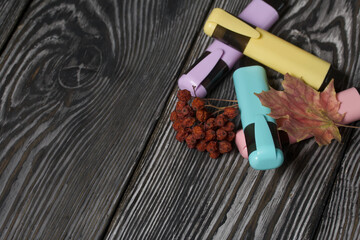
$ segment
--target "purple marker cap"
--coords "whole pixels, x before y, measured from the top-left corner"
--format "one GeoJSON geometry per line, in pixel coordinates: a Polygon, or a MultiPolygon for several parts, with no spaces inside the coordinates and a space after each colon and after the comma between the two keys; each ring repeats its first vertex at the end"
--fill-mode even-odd
{"type": "MultiPolygon", "coordinates": [[[[180,90],[186,89],[190,91],[193,96],[204,97],[220,82],[222,78],[234,65],[242,56],[242,53],[219,41],[215,40],[206,50],[198,60],[192,65],[190,69],[179,78],[178,83],[180,90]]],[[[261,28],[267,30],[279,19],[279,13],[283,11],[285,5],[282,0],[268,0],[264,1],[260,0],[253,0],[242,12],[238,17],[253,25],[261,28]]]]}

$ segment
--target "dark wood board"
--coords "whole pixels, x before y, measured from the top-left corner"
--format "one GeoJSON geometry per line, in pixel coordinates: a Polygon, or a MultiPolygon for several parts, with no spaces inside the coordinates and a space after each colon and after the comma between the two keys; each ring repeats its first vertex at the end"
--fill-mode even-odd
{"type": "MultiPolygon", "coordinates": [[[[351,138],[347,147],[343,161],[341,163],[340,171],[338,172],[335,184],[332,187],[332,191],[327,203],[326,209],[324,213],[316,235],[316,239],[360,239],[360,215],[359,211],[360,207],[360,198],[359,194],[360,184],[359,180],[360,160],[360,139],[359,128],[352,131],[351,138]]],[[[360,51],[359,40],[360,42],[360,22],[359,17],[360,2],[355,0],[356,4],[352,7],[348,6],[348,9],[352,10],[352,19],[357,19],[354,23],[352,43],[351,46],[355,53],[360,51]]],[[[354,59],[354,69],[356,69],[351,77],[353,80],[351,86],[360,87],[360,63],[359,57],[354,59]]],[[[357,121],[354,126],[360,127],[360,121],[357,121]]],[[[354,102],[354,104],[360,104],[358,103],[354,102]]]]}
{"type": "Polygon", "coordinates": [[[15,27],[20,27],[16,25],[19,23],[18,22],[23,15],[24,12],[27,8],[30,2],[30,0],[0,0],[0,27],[1,25],[0,34],[0,54],[3,49],[4,45],[8,42],[13,32],[15,27]]]}
{"type": "Polygon", "coordinates": [[[175,83],[176,79],[209,10],[212,1],[113,1],[109,0],[81,1],[74,0],[62,1],[39,1],[32,2],[25,16],[0,57],[0,239],[97,239],[104,235],[120,199],[152,133],[175,83]]]}
{"type": "MultiPolygon", "coordinates": [[[[188,149],[185,145],[176,141],[169,117],[170,113],[175,107],[177,90],[175,87],[128,188],[106,236],[107,239],[313,239],[318,231],[322,217],[345,155],[348,162],[354,164],[359,160],[357,149],[349,137],[357,130],[347,129],[340,129],[343,137],[342,143],[334,142],[328,146],[320,147],[311,139],[291,146],[285,149],[285,163],[279,169],[267,171],[257,171],[250,168],[248,162],[241,158],[236,150],[216,160],[210,159],[207,154],[188,149]]],[[[272,30],[275,34],[323,58],[348,75],[347,81],[337,81],[338,90],[360,85],[359,78],[360,74],[359,65],[359,1],[297,1],[293,0],[289,2],[290,7],[286,14],[272,30]]],[[[209,96],[226,99],[236,99],[231,78],[229,75],[221,86],[209,96]]],[[[202,52],[210,41],[204,34],[200,34],[183,70],[187,68],[202,52]]],[[[214,7],[222,7],[233,13],[238,13],[246,4],[241,1],[215,1],[214,7]]],[[[281,76],[268,70],[269,80],[273,86],[278,86],[281,76]]],[[[357,184],[354,179],[352,187],[357,188],[357,184]]],[[[329,233],[328,239],[337,239],[329,233]]],[[[356,214],[350,210],[349,214],[356,214]]]]}
{"type": "MultiPolygon", "coordinates": [[[[345,158],[341,165],[341,168],[336,180],[327,208],[323,216],[317,236],[317,239],[360,239],[360,211],[359,213],[360,205],[360,133],[355,131],[352,136],[350,145],[346,152],[345,158]]],[[[360,127],[360,121],[356,126],[360,127]]]]}

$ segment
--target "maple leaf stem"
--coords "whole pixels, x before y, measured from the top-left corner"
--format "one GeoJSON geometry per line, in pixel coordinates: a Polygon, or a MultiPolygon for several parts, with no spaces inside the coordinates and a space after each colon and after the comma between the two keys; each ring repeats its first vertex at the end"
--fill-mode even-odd
{"type": "Polygon", "coordinates": [[[237,102],[237,100],[233,100],[223,99],[209,98],[204,98],[204,100],[217,101],[232,102],[237,102]]]}
{"type": "Polygon", "coordinates": [[[337,126],[339,126],[349,128],[360,129],[360,127],[347,125],[336,123],[334,124],[337,126]]]}

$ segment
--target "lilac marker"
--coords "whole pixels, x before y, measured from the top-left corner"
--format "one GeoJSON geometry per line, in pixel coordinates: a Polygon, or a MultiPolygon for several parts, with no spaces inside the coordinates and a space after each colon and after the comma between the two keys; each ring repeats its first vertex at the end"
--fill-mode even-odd
{"type": "MultiPolygon", "coordinates": [[[[219,41],[215,40],[206,50],[202,55],[192,66],[189,70],[182,75],[178,81],[178,85],[181,90],[186,89],[190,91],[193,96],[196,94],[197,97],[205,97],[209,91],[210,91],[220,82],[222,78],[234,65],[243,55],[242,53],[219,41]]],[[[261,28],[267,30],[279,19],[279,14],[281,14],[285,7],[285,3],[281,0],[253,0],[240,14],[238,17],[253,25],[261,28]]]]}

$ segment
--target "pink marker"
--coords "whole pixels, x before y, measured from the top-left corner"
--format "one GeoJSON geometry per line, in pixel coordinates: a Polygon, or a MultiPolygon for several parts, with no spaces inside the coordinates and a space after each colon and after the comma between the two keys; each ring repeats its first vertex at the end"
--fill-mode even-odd
{"type": "MultiPolygon", "coordinates": [[[[190,91],[193,96],[195,95],[201,98],[205,97],[209,91],[211,91],[222,79],[230,70],[234,65],[243,55],[241,52],[217,40],[215,40],[206,50],[201,56],[178,80],[178,85],[181,90],[186,89],[190,91]]],[[[267,30],[279,19],[279,15],[284,11],[285,7],[283,0],[253,0],[240,14],[238,17],[253,25],[261,28],[267,30]]]]}
{"type": "MultiPolygon", "coordinates": [[[[345,116],[341,124],[349,124],[356,121],[360,120],[360,87],[358,88],[353,87],[338,93],[337,98],[341,103],[339,110],[340,115],[345,113],[345,116]]],[[[241,128],[236,135],[235,142],[241,155],[246,159],[248,159],[248,154],[246,141],[244,133],[241,128]]],[[[280,138],[281,140],[282,146],[292,144],[297,142],[296,139],[289,136],[283,131],[279,131],[280,138]]]]}

